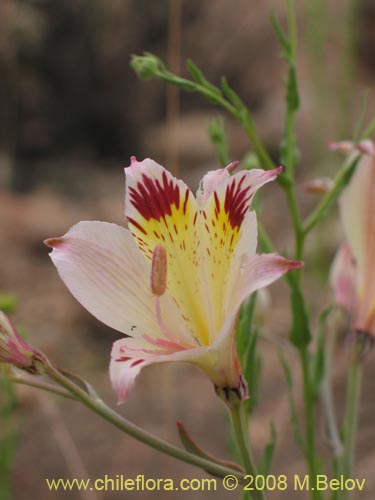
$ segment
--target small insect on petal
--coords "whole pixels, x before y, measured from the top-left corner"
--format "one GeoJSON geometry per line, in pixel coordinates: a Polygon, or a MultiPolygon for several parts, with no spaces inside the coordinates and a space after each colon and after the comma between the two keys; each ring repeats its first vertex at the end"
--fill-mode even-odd
{"type": "Polygon", "coordinates": [[[152,258],[151,277],[151,290],[154,295],[161,296],[164,294],[167,286],[167,256],[166,251],[163,245],[157,244],[155,247],[152,258]]]}

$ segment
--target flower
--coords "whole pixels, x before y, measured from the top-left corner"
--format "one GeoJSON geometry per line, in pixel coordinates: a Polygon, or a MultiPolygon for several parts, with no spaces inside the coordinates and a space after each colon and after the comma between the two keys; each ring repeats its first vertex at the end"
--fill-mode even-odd
{"type": "Polygon", "coordinates": [[[34,351],[21,337],[6,315],[0,310],[0,362],[9,363],[21,369],[24,369],[33,372],[34,370],[34,351]]]}
{"type": "Polygon", "coordinates": [[[247,396],[235,344],[235,330],[239,309],[243,301],[253,292],[272,283],[287,271],[301,266],[300,262],[292,261],[275,254],[256,255],[257,229],[255,213],[248,211],[254,195],[259,187],[275,179],[281,168],[269,171],[259,170],[242,171],[231,176],[232,164],[228,168],[210,172],[203,177],[196,198],[185,184],[151,159],[139,162],[133,157],[130,165],[126,170],[125,216],[128,222],[128,229],[110,223],[94,221],[81,222],[71,228],[63,237],[46,240],[46,245],[53,248],[50,255],[62,279],[76,299],[98,319],[129,337],[116,341],[113,346],[110,368],[111,381],[120,402],[124,402],[140,370],[149,364],[171,361],[186,361],[200,367],[210,378],[218,389],[235,390],[242,397],[247,396]]]}
{"type": "Polygon", "coordinates": [[[375,339],[375,200],[375,147],[373,142],[366,140],[355,145],[345,141],[343,150],[339,142],[334,149],[340,149],[344,152],[359,151],[362,155],[354,173],[348,185],[342,193],[339,202],[340,214],[347,242],[341,246],[335,258],[331,273],[331,283],[335,291],[336,302],[350,312],[353,318],[353,328],[358,332],[366,334],[375,339]]]}
{"type": "Polygon", "coordinates": [[[303,183],[301,187],[304,192],[309,194],[313,194],[322,195],[327,193],[332,190],[333,184],[333,180],[328,177],[319,177],[303,183]]]}

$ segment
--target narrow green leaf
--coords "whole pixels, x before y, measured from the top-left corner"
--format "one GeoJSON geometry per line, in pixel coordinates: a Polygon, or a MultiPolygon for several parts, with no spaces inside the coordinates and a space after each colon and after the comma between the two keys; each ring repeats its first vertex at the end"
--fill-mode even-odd
{"type": "Polygon", "coordinates": [[[222,76],[221,83],[221,88],[223,93],[228,100],[234,105],[238,112],[242,112],[246,111],[246,108],[244,104],[238,95],[230,86],[226,78],[222,76]]]}
{"type": "MultiPolygon", "coordinates": [[[[241,361],[244,356],[248,348],[248,342],[250,337],[252,320],[254,312],[256,302],[257,294],[253,293],[249,298],[242,306],[240,312],[236,335],[237,344],[237,348],[241,361]]],[[[243,361],[246,362],[245,358],[243,361]]]]}
{"type": "Polygon", "coordinates": [[[256,301],[256,293],[254,293],[242,307],[236,333],[237,349],[239,356],[244,377],[248,385],[250,395],[249,399],[245,402],[245,408],[247,412],[253,411],[257,404],[258,398],[260,373],[261,371],[261,359],[257,351],[258,331],[252,327],[252,322],[256,301]]]}
{"type": "Polygon", "coordinates": [[[211,121],[208,128],[208,132],[214,148],[216,154],[219,160],[221,166],[224,167],[230,163],[228,152],[227,140],[225,130],[224,120],[222,117],[218,117],[211,121]]]}
{"type": "Polygon", "coordinates": [[[221,93],[220,89],[219,89],[208,81],[205,77],[203,73],[195,64],[191,59],[188,59],[186,63],[187,67],[193,78],[197,83],[207,88],[211,91],[218,94],[222,94],[221,93]]]}
{"type": "Polygon", "coordinates": [[[193,78],[196,82],[204,85],[206,81],[206,80],[201,70],[194,64],[192,60],[188,59],[190,60],[187,60],[186,65],[191,74],[193,78]]]}
{"type": "Polygon", "coordinates": [[[308,345],[311,340],[311,336],[308,317],[303,296],[299,287],[295,279],[290,279],[291,287],[291,297],[292,319],[292,325],[290,333],[290,340],[293,345],[298,348],[301,348],[308,345]]]}
{"type": "Polygon", "coordinates": [[[325,343],[324,341],[326,332],[325,327],[327,318],[333,307],[329,306],[319,315],[318,330],[316,351],[314,355],[312,372],[313,376],[312,380],[313,382],[313,392],[315,400],[318,397],[320,390],[321,385],[323,381],[325,374],[325,343]]]}
{"type": "Polygon", "coordinates": [[[187,431],[185,427],[180,421],[176,421],[178,431],[181,442],[185,450],[193,454],[209,460],[216,463],[230,468],[239,472],[243,472],[243,468],[234,462],[220,459],[207,452],[200,447],[195,442],[190,436],[187,431]]]}
{"type": "Polygon", "coordinates": [[[14,410],[16,405],[16,401],[12,383],[5,377],[0,374],[0,500],[11,500],[11,468],[14,454],[16,449],[18,436],[17,429],[17,420],[15,419],[14,410]]]}
{"type": "Polygon", "coordinates": [[[375,118],[373,118],[365,130],[363,134],[363,137],[364,139],[369,138],[375,133],[375,118]]]}
{"type": "Polygon", "coordinates": [[[288,38],[284,32],[281,26],[274,13],[275,12],[271,12],[270,17],[273,28],[281,46],[283,50],[283,57],[289,61],[291,48],[290,42],[288,38]]]}
{"type": "Polygon", "coordinates": [[[299,108],[300,102],[297,79],[296,75],[296,71],[294,66],[290,66],[289,73],[286,85],[286,97],[288,110],[291,112],[295,112],[299,108]]]}
{"type": "Polygon", "coordinates": [[[367,108],[369,96],[369,91],[367,88],[363,93],[361,100],[361,104],[359,112],[359,115],[355,123],[353,134],[353,142],[357,142],[360,139],[361,135],[361,131],[365,115],[367,108]]]}
{"type": "Polygon", "coordinates": [[[298,420],[296,408],[294,400],[293,389],[293,381],[290,370],[289,366],[282,352],[279,348],[278,355],[280,360],[283,368],[285,377],[287,384],[287,388],[288,398],[290,413],[290,419],[295,441],[304,452],[305,447],[304,442],[298,420]]]}
{"type": "Polygon", "coordinates": [[[264,454],[259,469],[261,475],[266,476],[269,474],[271,466],[273,456],[276,445],[277,435],[275,427],[273,422],[271,422],[270,427],[270,440],[267,444],[265,448],[264,454]]]}

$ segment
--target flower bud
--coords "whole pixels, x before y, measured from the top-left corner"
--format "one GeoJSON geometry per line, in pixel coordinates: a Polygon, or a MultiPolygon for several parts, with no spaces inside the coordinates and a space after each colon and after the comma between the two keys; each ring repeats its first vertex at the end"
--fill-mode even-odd
{"type": "Polygon", "coordinates": [[[130,64],[131,68],[135,71],[138,77],[145,80],[153,78],[161,67],[162,63],[159,58],[152,54],[148,53],[144,53],[144,55],[140,56],[136,55],[132,55],[130,64]]]}
{"type": "Polygon", "coordinates": [[[3,362],[12,364],[19,368],[28,370],[33,368],[34,361],[34,350],[23,340],[6,315],[0,310],[0,362],[3,362]]]}
{"type": "Polygon", "coordinates": [[[305,193],[312,194],[323,195],[327,193],[332,190],[333,184],[333,180],[328,177],[319,177],[306,182],[302,184],[302,189],[305,193]]]}

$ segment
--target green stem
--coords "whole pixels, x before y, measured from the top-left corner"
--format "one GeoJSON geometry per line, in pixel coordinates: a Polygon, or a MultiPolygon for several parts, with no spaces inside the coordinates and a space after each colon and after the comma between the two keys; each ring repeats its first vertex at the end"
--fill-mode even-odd
{"type": "Polygon", "coordinates": [[[25,385],[43,390],[52,393],[62,396],[69,399],[76,400],[76,398],[69,392],[61,387],[54,384],[50,384],[43,381],[35,381],[32,379],[27,379],[20,376],[15,375],[11,375],[7,377],[11,382],[19,384],[25,385]]]}
{"type": "Polygon", "coordinates": [[[358,418],[359,402],[361,383],[362,368],[361,357],[361,351],[359,343],[357,344],[353,350],[351,357],[349,370],[345,417],[344,419],[343,432],[344,445],[342,465],[343,473],[346,477],[351,477],[352,469],[354,460],[356,436],[358,418]]]}
{"type": "MultiPolygon", "coordinates": [[[[249,437],[248,426],[244,412],[243,403],[235,403],[229,408],[233,430],[242,460],[246,473],[255,477],[258,472],[252,454],[249,437]]],[[[265,500],[265,495],[263,490],[254,490],[252,493],[253,497],[258,500],[265,500]]]]}
{"type": "Polygon", "coordinates": [[[186,89],[202,94],[204,96],[210,101],[220,106],[237,119],[243,126],[254,147],[254,150],[260,162],[265,169],[272,169],[276,167],[259,138],[252,118],[250,112],[246,106],[241,101],[241,109],[240,109],[229,102],[222,94],[219,88],[217,88],[212,85],[202,84],[181,78],[164,69],[155,72],[154,76],[174,85],[179,85],[186,89]]]}
{"type": "Polygon", "coordinates": [[[123,417],[114,411],[101,400],[90,395],[65,376],[61,374],[57,368],[50,364],[47,370],[48,376],[63,387],[72,394],[88,408],[103,418],[122,431],[139,441],[142,442],[155,449],[174,458],[201,468],[214,475],[220,477],[224,477],[229,474],[237,477],[241,483],[244,481],[244,475],[234,469],[217,464],[207,459],[200,457],[168,443],[148,433],[123,417]]]}
{"type": "MultiPolygon", "coordinates": [[[[307,347],[302,347],[300,350],[300,359],[302,368],[303,380],[303,396],[305,411],[305,421],[306,443],[306,455],[310,476],[310,484],[315,485],[318,472],[318,466],[316,457],[315,436],[314,400],[313,397],[311,383],[309,358],[308,354],[307,347]]],[[[314,490],[312,492],[312,498],[318,500],[322,498],[322,495],[320,491],[314,490]]]]}

